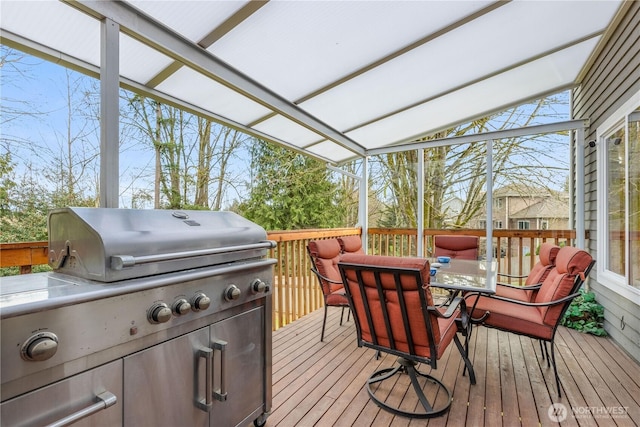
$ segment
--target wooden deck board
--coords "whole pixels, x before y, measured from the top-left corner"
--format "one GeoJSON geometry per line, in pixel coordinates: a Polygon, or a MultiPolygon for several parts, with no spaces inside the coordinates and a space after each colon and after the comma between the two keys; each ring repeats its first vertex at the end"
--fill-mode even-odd
{"type": "MultiPolygon", "coordinates": [[[[475,327],[470,344],[470,357],[473,362],[477,380],[476,385],[470,385],[468,375],[462,376],[464,364],[453,342],[438,363],[438,368],[432,371],[429,366],[420,365],[419,369],[443,381],[453,394],[451,409],[446,415],[429,420],[413,420],[393,415],[381,409],[370,400],[365,385],[367,378],[377,370],[393,366],[396,358],[385,354],[377,360],[373,349],[357,348],[355,328],[352,319],[339,327],[340,310],[329,310],[324,342],[320,342],[323,308],[274,332],[273,339],[273,409],[267,421],[267,427],[310,426],[393,426],[397,427],[420,426],[552,426],[635,426],[640,421],[640,365],[628,356],[610,339],[581,334],[576,331],[560,328],[556,337],[556,354],[563,395],[558,400],[553,371],[541,357],[538,341],[482,327],[475,327]],[[550,404],[563,403],[568,410],[568,418],[559,424],[552,421],[548,415],[550,404]],[[614,418],[606,413],[606,407],[623,407],[623,413],[614,418]],[[574,418],[572,408],[582,412],[574,418]],[[588,415],[590,410],[601,411],[595,415],[588,415]]],[[[388,395],[388,401],[400,405],[404,409],[413,409],[418,404],[415,395],[406,392],[412,386],[404,375],[392,386],[383,383],[377,392],[388,395]]]]}

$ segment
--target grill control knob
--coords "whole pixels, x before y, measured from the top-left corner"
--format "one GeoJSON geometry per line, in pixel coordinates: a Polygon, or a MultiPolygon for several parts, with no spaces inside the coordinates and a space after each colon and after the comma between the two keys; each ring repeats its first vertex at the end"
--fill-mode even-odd
{"type": "Polygon", "coordinates": [[[58,339],[55,334],[48,332],[43,332],[34,335],[27,339],[21,349],[21,355],[24,360],[31,361],[41,361],[48,360],[56,354],[58,345],[58,339]]]}
{"type": "Polygon", "coordinates": [[[230,301],[235,300],[239,298],[241,294],[241,290],[235,285],[230,285],[225,289],[224,294],[224,298],[228,301],[230,301]]]}
{"type": "Polygon", "coordinates": [[[155,303],[149,310],[147,315],[148,319],[151,323],[164,323],[170,320],[172,315],[172,311],[167,304],[163,303],[155,303]]]}
{"type": "Polygon", "coordinates": [[[259,279],[257,279],[252,282],[251,288],[254,293],[265,293],[269,291],[269,288],[266,283],[259,279]]]}
{"type": "Polygon", "coordinates": [[[192,310],[191,309],[191,305],[186,299],[182,298],[174,302],[173,307],[172,305],[173,313],[177,315],[182,315],[187,313],[192,310]]]}
{"type": "Polygon", "coordinates": [[[211,299],[203,293],[197,293],[191,300],[192,307],[194,311],[196,311],[205,310],[209,308],[211,303],[211,299]]]}

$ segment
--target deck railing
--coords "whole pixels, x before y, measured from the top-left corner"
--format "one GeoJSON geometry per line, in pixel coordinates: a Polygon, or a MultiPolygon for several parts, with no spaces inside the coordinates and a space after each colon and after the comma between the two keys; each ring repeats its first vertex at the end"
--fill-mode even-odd
{"type": "MultiPolygon", "coordinates": [[[[273,329],[277,329],[323,306],[323,297],[316,279],[310,271],[311,265],[306,250],[307,245],[310,240],[361,234],[361,228],[341,228],[339,229],[324,229],[268,232],[268,239],[275,241],[278,245],[271,250],[269,256],[277,260],[274,273],[273,294],[273,329]]],[[[499,271],[513,275],[526,275],[537,260],[537,250],[543,241],[550,241],[562,245],[573,245],[576,237],[574,230],[493,230],[494,257],[499,260],[499,271]]],[[[368,245],[367,252],[371,254],[401,256],[416,256],[417,240],[417,233],[415,229],[398,229],[370,228],[368,234],[368,245]]],[[[18,267],[21,274],[30,273],[33,266],[47,264],[48,260],[48,247],[46,242],[0,243],[0,267],[18,267]]],[[[480,237],[480,252],[484,256],[486,234],[484,230],[471,229],[457,230],[443,230],[430,229],[423,232],[423,256],[428,257],[432,255],[433,236],[451,234],[475,235],[480,237]]]]}

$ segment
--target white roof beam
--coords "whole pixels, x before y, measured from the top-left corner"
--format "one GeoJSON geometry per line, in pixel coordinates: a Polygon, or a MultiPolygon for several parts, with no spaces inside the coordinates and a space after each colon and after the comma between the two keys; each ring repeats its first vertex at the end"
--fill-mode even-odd
{"type": "Polygon", "coordinates": [[[161,52],[258,103],[277,112],[304,127],[315,132],[349,150],[359,155],[364,155],[364,148],[340,132],[295,105],[222,61],[201,48],[156,22],[146,15],[125,3],[113,1],[63,1],[99,19],[109,18],[120,25],[121,31],[161,52]]]}
{"type": "Polygon", "coordinates": [[[420,142],[413,142],[399,145],[368,150],[366,154],[369,156],[414,150],[422,148],[429,148],[478,142],[490,140],[495,140],[525,136],[530,135],[551,133],[569,130],[582,129],[589,126],[589,119],[578,119],[576,120],[564,121],[555,123],[539,125],[496,131],[447,138],[443,138],[420,142]]]}

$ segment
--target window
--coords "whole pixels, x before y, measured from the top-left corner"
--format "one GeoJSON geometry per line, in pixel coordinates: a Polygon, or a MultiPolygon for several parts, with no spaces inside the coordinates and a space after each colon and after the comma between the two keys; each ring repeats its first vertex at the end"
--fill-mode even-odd
{"type": "Polygon", "coordinates": [[[494,228],[497,229],[502,229],[503,227],[503,222],[501,221],[494,221],[494,228]]]}
{"type": "Polygon", "coordinates": [[[540,223],[540,229],[543,230],[547,230],[549,228],[548,221],[546,220],[542,220],[540,223]]]}
{"type": "Polygon", "coordinates": [[[517,228],[520,230],[529,230],[530,228],[530,223],[529,221],[519,220],[517,224],[517,228]]]}
{"type": "Polygon", "coordinates": [[[483,229],[486,228],[487,223],[486,220],[480,220],[479,223],[479,228],[483,229]]]}
{"type": "Polygon", "coordinates": [[[598,209],[598,250],[603,263],[598,268],[598,276],[602,275],[600,282],[621,294],[630,298],[636,298],[640,291],[640,110],[638,102],[640,94],[639,92],[631,105],[629,102],[619,110],[619,115],[608,120],[598,130],[598,209]]]}
{"type": "Polygon", "coordinates": [[[503,208],[503,204],[504,200],[503,198],[495,198],[493,202],[495,208],[499,209],[503,208]]]}

